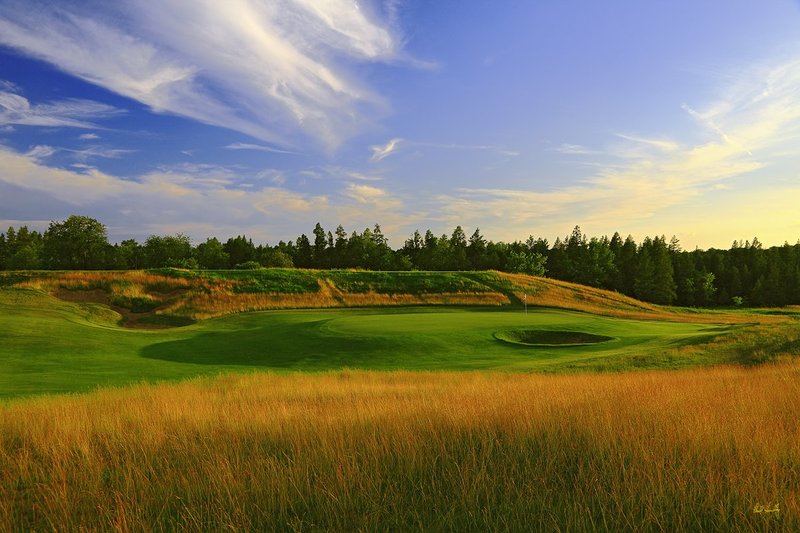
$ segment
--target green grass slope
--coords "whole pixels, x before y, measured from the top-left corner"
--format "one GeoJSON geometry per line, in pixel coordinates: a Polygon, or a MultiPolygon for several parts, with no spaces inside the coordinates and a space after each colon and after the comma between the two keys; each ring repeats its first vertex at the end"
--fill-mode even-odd
{"type": "Polygon", "coordinates": [[[456,307],[390,307],[288,310],[247,313],[205,320],[186,327],[151,330],[128,329],[117,325],[120,316],[108,307],[97,303],[67,302],[35,289],[0,289],[0,397],[83,391],[106,385],[121,385],[142,381],[174,380],[199,375],[258,370],[318,372],[346,367],[375,370],[484,370],[558,372],[581,370],[625,370],[635,368],[674,368],[728,362],[758,361],[798,352],[800,341],[793,323],[786,326],[743,326],[619,318],[550,308],[530,308],[527,316],[520,308],[456,307]],[[504,341],[502,333],[529,330],[601,335],[612,339],[602,343],[571,346],[531,346],[504,341]]]}

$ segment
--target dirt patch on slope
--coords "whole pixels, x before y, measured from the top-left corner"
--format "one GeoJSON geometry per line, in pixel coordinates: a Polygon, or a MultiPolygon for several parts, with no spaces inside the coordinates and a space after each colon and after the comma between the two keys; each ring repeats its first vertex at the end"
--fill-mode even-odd
{"type": "MultiPolygon", "coordinates": [[[[156,311],[164,306],[163,299],[159,298],[163,303],[152,310],[144,312],[134,312],[124,307],[113,304],[108,293],[101,289],[71,290],[58,287],[52,294],[56,297],[65,301],[76,303],[93,303],[105,305],[123,317],[118,324],[124,327],[134,329],[162,329],[172,327],[179,324],[169,323],[159,320],[156,311]]],[[[184,291],[176,290],[161,296],[171,299],[180,296],[184,291]]]]}

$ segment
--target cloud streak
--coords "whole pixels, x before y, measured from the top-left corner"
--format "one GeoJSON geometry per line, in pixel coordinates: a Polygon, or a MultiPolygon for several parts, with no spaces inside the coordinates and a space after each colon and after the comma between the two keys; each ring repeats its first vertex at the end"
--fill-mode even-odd
{"type": "Polygon", "coordinates": [[[501,146],[489,145],[479,145],[448,143],[437,143],[416,141],[399,138],[390,139],[385,145],[375,145],[370,147],[372,154],[370,158],[370,162],[378,162],[393,154],[397,153],[401,146],[413,146],[430,148],[451,150],[484,151],[491,151],[501,155],[514,157],[520,155],[517,151],[508,149],[501,146]]]}
{"type": "Polygon", "coordinates": [[[232,150],[244,150],[259,151],[282,154],[299,155],[305,155],[299,152],[279,149],[262,145],[237,142],[239,143],[233,143],[225,146],[225,149],[232,150]]]}
{"type": "Polygon", "coordinates": [[[617,137],[635,144],[644,145],[648,147],[655,148],[664,152],[672,152],[677,150],[681,147],[675,142],[670,140],[660,139],[650,139],[633,135],[617,134],[617,137]]]}
{"type": "Polygon", "coordinates": [[[69,99],[40,104],[33,104],[16,90],[11,90],[17,88],[10,84],[0,85],[7,90],[0,90],[0,126],[8,127],[13,125],[28,126],[59,127],[67,127],[88,129],[99,127],[92,121],[111,118],[125,113],[125,111],[95,101],[80,99],[69,99]]]}
{"type": "Polygon", "coordinates": [[[55,154],[59,149],[46,145],[36,145],[29,150],[25,155],[30,158],[36,160],[40,160],[45,159],[55,154]]]}
{"type": "Polygon", "coordinates": [[[597,155],[601,153],[600,151],[596,150],[577,144],[564,143],[553,149],[555,151],[562,154],[569,155],[597,155]]]}
{"type": "Polygon", "coordinates": [[[396,152],[403,140],[399,138],[389,140],[385,145],[379,145],[371,146],[372,155],[370,158],[370,162],[378,162],[382,160],[396,152]]]}
{"type": "Polygon", "coordinates": [[[267,142],[288,146],[309,138],[332,150],[367,124],[367,109],[373,116],[382,109],[381,99],[356,79],[349,67],[352,63],[385,62],[400,57],[400,40],[390,27],[350,0],[279,0],[274,2],[197,0],[189,5],[181,0],[138,0],[100,5],[74,1],[51,3],[40,0],[6,0],[0,4],[0,42],[25,54],[50,63],[75,76],[149,106],[153,111],[178,115],[207,124],[228,128],[267,142]]]}

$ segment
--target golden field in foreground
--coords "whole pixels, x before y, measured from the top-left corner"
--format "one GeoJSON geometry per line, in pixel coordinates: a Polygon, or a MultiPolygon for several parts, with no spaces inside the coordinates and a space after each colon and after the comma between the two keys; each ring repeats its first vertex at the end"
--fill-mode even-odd
{"type": "Polygon", "coordinates": [[[490,373],[340,372],[321,374],[253,374],[197,379],[181,383],[98,390],[90,394],[11,401],[0,409],[0,530],[224,530],[519,530],[560,531],[799,530],[800,524],[800,364],[793,362],[752,368],[722,367],[679,371],[553,376],[490,373]]]}

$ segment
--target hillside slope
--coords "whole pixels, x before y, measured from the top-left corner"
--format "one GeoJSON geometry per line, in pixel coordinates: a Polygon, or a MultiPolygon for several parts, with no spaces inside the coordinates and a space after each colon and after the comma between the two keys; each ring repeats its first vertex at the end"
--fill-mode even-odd
{"type": "MultiPolygon", "coordinates": [[[[284,309],[424,305],[511,306],[547,307],[580,311],[613,317],[678,321],[740,323],[753,321],[753,316],[734,313],[691,312],[652,305],[617,293],[546,278],[492,271],[472,272],[388,272],[341,270],[265,269],[250,271],[191,271],[176,269],[159,269],[144,271],[0,272],[0,287],[39,289],[67,301],[105,304],[120,314],[123,325],[130,327],[161,327],[185,325],[197,320],[251,311],[284,309]]],[[[759,321],[781,320],[777,317],[761,317],[759,321]]]]}

